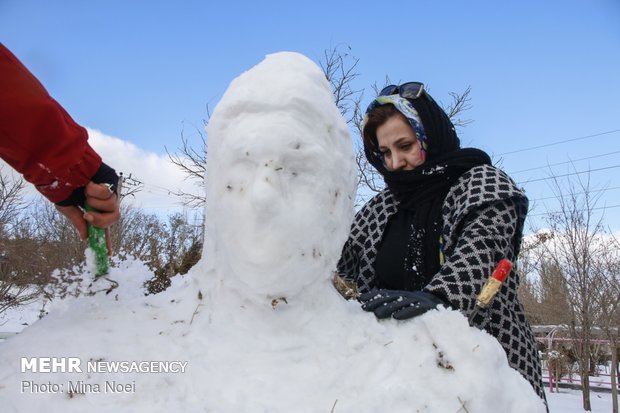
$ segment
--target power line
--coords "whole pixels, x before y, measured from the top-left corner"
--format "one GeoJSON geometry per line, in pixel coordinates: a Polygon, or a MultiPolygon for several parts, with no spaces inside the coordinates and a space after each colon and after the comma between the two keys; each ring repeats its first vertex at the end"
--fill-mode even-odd
{"type": "Polygon", "coordinates": [[[549,164],[545,166],[526,169],[513,172],[510,172],[511,175],[524,172],[535,170],[542,169],[550,167],[555,166],[572,163],[586,160],[607,156],[620,153],[620,151],[616,151],[612,152],[588,157],[562,162],[557,163],[553,164],[549,164]]]}
{"type": "MultiPolygon", "coordinates": [[[[616,205],[594,208],[587,210],[589,209],[585,209],[574,211],[570,211],[573,212],[582,212],[600,210],[604,210],[616,208],[620,207],[620,203],[616,205]]],[[[528,217],[541,216],[545,215],[556,214],[561,212],[563,211],[551,211],[553,212],[549,212],[534,214],[528,214],[528,217]]]]}
{"type": "Polygon", "coordinates": [[[593,194],[601,192],[606,192],[612,190],[620,189],[620,185],[619,187],[606,188],[598,190],[595,190],[587,192],[581,192],[574,194],[570,194],[563,196],[553,196],[541,198],[534,199],[530,200],[531,202],[542,201],[552,199],[565,198],[574,195],[576,195],[593,194]]]}
{"type": "Polygon", "coordinates": [[[620,129],[612,130],[595,134],[580,137],[564,140],[542,145],[512,151],[501,153],[495,156],[500,156],[517,153],[533,150],[556,145],[569,142],[586,139],[597,137],[618,132],[620,132],[620,129]]]}
{"type": "Polygon", "coordinates": [[[560,175],[554,175],[550,177],[533,179],[525,181],[519,182],[517,183],[520,185],[524,185],[529,183],[564,177],[581,174],[586,173],[594,172],[604,170],[619,168],[620,166],[620,165],[614,165],[616,166],[611,166],[602,168],[592,169],[571,173],[560,175]]]}

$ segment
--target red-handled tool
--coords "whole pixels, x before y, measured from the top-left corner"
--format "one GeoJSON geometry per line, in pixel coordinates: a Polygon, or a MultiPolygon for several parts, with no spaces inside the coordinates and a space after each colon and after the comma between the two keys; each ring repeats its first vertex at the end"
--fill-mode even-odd
{"type": "Polygon", "coordinates": [[[513,263],[507,259],[501,259],[495,270],[483,286],[481,291],[476,300],[476,305],[469,317],[469,323],[472,325],[473,320],[480,310],[488,308],[497,294],[502,284],[512,269],[513,263]]]}

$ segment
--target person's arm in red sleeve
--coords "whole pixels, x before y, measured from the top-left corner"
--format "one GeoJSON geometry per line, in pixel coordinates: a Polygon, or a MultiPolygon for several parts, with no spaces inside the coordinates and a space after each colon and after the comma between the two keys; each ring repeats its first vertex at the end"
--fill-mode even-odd
{"type": "Polygon", "coordinates": [[[118,206],[114,192],[118,178],[113,169],[103,163],[100,157],[88,143],[88,135],[86,129],[77,124],[71,117],[48,93],[34,75],[0,42],[0,157],[19,172],[49,200],[57,204],[60,211],[68,217],[78,230],[82,239],[86,239],[86,221],[100,227],[106,227],[119,219],[118,206]],[[90,213],[85,215],[78,209],[85,201],[101,210],[102,214],[90,213]],[[106,192],[107,186],[90,184],[110,184],[114,190],[106,192]]]}

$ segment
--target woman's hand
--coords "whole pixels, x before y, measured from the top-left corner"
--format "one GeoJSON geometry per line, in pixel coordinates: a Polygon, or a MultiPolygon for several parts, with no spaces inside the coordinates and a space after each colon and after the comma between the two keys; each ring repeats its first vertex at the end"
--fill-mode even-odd
{"type": "Polygon", "coordinates": [[[407,291],[383,289],[379,289],[360,295],[358,298],[362,305],[362,309],[366,311],[372,311],[378,319],[382,319],[391,317],[398,320],[402,320],[418,316],[441,305],[446,307],[446,303],[443,300],[431,293],[423,291],[407,291]]]}

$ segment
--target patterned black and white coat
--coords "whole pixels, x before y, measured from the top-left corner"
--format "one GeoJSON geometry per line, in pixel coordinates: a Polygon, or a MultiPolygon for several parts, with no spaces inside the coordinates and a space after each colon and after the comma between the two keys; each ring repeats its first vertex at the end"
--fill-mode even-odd
{"type": "MultiPolygon", "coordinates": [[[[483,165],[475,167],[463,174],[451,188],[444,201],[442,209],[442,229],[441,234],[445,261],[440,270],[424,288],[449,300],[452,305],[468,317],[474,309],[477,295],[501,258],[507,258],[514,262],[518,253],[528,204],[526,196],[504,172],[492,166],[483,165]]],[[[526,378],[541,397],[545,399],[541,378],[541,366],[533,334],[517,296],[519,281],[518,273],[512,270],[490,308],[474,317],[474,324],[495,336],[506,352],[509,364],[526,378]]],[[[398,209],[398,203],[389,189],[385,189],[368,202],[356,215],[347,241],[344,246],[337,270],[343,278],[356,284],[358,293],[364,293],[376,288],[374,266],[378,247],[388,220],[398,209]]]]}

